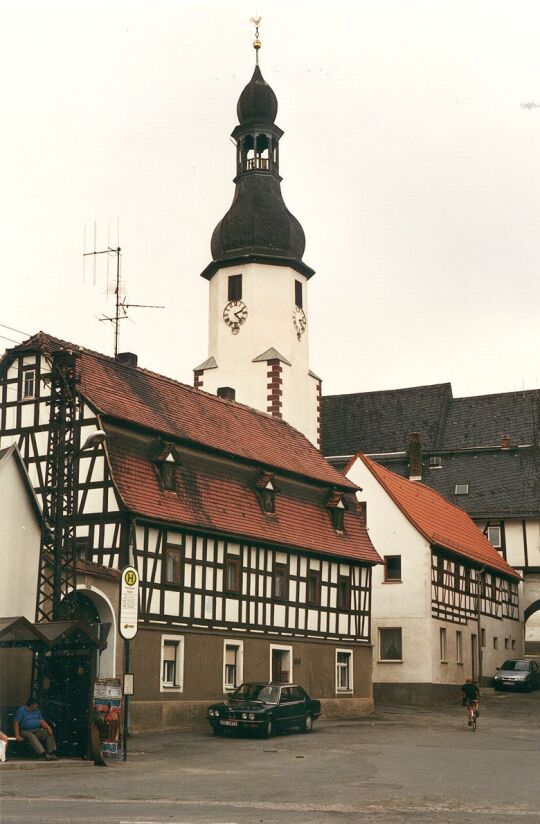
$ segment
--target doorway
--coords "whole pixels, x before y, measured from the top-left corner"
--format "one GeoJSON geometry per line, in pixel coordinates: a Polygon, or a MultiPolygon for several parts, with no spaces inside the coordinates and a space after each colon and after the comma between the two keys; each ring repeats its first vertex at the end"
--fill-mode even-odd
{"type": "Polygon", "coordinates": [[[292,679],[292,647],[281,647],[271,646],[271,680],[275,682],[284,683],[289,683],[292,679]]]}

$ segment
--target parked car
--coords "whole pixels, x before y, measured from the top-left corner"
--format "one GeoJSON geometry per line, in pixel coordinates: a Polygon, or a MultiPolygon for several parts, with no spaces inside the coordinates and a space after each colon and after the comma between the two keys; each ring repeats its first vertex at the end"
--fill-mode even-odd
{"type": "Polygon", "coordinates": [[[275,731],[296,727],[307,733],[311,731],[314,721],[320,716],[321,708],[320,701],[311,698],[301,686],[293,684],[254,682],[248,682],[241,685],[229,696],[228,700],[211,705],[207,711],[207,717],[215,735],[220,735],[226,731],[254,730],[268,739],[275,731]]]}
{"type": "Polygon", "coordinates": [[[504,662],[501,667],[497,669],[493,681],[495,690],[520,688],[530,691],[540,686],[540,669],[537,663],[533,660],[521,659],[509,659],[504,662]]]}

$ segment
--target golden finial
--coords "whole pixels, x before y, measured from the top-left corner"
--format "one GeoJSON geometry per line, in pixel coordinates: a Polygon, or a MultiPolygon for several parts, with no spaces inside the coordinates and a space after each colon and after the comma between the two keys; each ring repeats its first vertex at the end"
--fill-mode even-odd
{"type": "Polygon", "coordinates": [[[256,63],[258,66],[258,52],[261,47],[261,42],[259,38],[259,26],[263,17],[257,16],[250,18],[250,22],[255,26],[255,39],[253,43],[253,47],[256,52],[256,63]]]}

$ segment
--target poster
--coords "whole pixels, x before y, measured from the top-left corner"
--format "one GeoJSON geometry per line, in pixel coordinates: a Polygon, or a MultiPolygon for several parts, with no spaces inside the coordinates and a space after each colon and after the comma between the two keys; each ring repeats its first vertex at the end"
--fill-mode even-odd
{"type": "Polygon", "coordinates": [[[93,723],[99,734],[101,752],[103,757],[116,758],[123,758],[122,743],[122,729],[123,705],[121,680],[117,678],[100,678],[95,680],[93,694],[93,723]]]}

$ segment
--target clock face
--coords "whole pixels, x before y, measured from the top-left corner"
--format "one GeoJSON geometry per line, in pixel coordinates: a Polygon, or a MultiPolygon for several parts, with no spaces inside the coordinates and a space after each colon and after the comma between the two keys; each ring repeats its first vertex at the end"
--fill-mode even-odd
{"type": "Polygon", "coordinates": [[[223,313],[224,322],[230,327],[233,334],[238,334],[240,327],[247,319],[248,312],[246,304],[241,300],[235,300],[229,302],[225,307],[223,313]]]}
{"type": "Polygon", "coordinates": [[[302,335],[306,328],[307,322],[306,316],[302,308],[296,307],[293,313],[293,323],[297,333],[298,340],[300,340],[302,335]]]}

